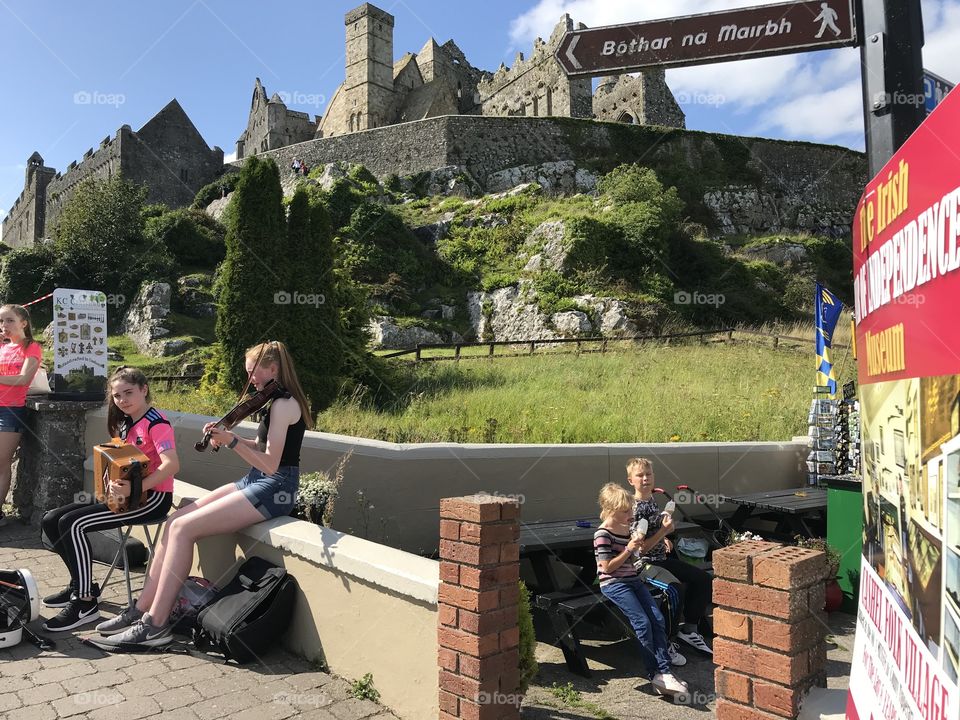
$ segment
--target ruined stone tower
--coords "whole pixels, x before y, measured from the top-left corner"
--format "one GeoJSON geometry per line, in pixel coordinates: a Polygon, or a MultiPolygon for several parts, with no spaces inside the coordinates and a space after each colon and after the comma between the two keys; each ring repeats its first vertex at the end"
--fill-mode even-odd
{"type": "Polygon", "coordinates": [[[350,132],[382,126],[393,122],[392,112],[394,108],[394,76],[393,39],[394,16],[368,3],[365,3],[345,15],[346,37],[346,76],[344,90],[350,132]]]}
{"type": "Polygon", "coordinates": [[[34,240],[44,237],[46,210],[45,204],[47,187],[56,175],[56,169],[44,166],[44,160],[37,151],[28,158],[26,165],[24,191],[3,222],[3,241],[8,245],[14,247],[28,246],[33,244],[34,240]]]}

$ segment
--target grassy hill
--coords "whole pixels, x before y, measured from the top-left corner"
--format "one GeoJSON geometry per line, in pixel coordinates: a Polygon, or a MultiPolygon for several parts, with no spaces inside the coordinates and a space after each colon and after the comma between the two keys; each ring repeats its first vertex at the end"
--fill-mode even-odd
{"type": "MultiPolygon", "coordinates": [[[[436,442],[572,443],[789,440],[793,436],[806,433],[806,417],[814,383],[813,350],[774,349],[768,346],[749,343],[667,346],[656,342],[615,354],[557,355],[405,365],[401,370],[404,381],[383,408],[377,410],[361,393],[342,400],[318,416],[317,427],[320,431],[400,442],[436,442]]],[[[232,398],[211,398],[196,392],[154,392],[157,406],[215,414],[229,407],[232,398]]],[[[837,364],[843,362],[843,381],[855,375],[854,361],[838,349],[837,364]]]]}

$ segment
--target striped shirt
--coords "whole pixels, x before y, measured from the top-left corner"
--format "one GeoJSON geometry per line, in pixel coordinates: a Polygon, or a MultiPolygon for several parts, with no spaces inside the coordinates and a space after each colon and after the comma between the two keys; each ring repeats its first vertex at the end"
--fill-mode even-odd
{"type": "Polygon", "coordinates": [[[611,574],[600,571],[600,562],[611,560],[625,551],[630,539],[629,535],[618,534],[601,526],[594,534],[594,550],[598,565],[598,577],[601,586],[614,582],[637,577],[637,572],[633,565],[633,558],[629,557],[615,570],[611,574]]]}

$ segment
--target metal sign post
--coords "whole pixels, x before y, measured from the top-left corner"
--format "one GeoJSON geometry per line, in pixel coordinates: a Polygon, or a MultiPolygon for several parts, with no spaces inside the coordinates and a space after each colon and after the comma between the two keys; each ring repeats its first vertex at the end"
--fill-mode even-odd
{"type": "Polygon", "coordinates": [[[922,50],[924,40],[920,0],[860,0],[863,43],[861,47],[862,78],[866,148],[869,169],[868,176],[873,177],[924,120],[926,114],[923,79],[922,50]]]}

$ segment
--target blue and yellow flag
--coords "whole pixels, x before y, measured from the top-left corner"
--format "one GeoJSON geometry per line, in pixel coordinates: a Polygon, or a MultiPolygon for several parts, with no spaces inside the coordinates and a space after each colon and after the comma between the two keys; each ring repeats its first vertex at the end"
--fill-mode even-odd
{"type": "Polygon", "coordinates": [[[837,382],[830,354],[833,333],[842,310],[843,305],[835,295],[816,282],[815,312],[816,338],[817,386],[829,386],[831,398],[836,394],[837,382]]]}

